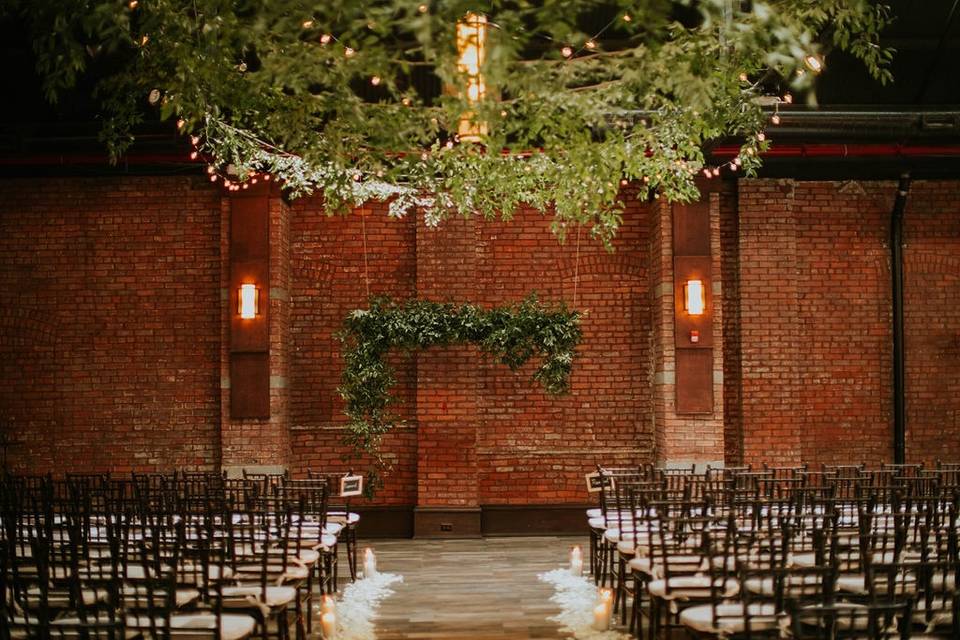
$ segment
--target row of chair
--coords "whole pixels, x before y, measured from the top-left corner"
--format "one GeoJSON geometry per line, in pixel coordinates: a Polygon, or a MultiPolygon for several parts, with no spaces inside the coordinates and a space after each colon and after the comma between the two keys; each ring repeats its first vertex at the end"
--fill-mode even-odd
{"type": "Polygon", "coordinates": [[[338,588],[338,549],[345,546],[351,578],[356,576],[356,533],[359,517],[336,497],[335,476],[320,475],[299,481],[276,475],[228,479],[219,474],[181,474],[136,475],[128,478],[78,474],[58,481],[48,477],[5,477],[0,485],[2,528],[0,535],[0,594],[4,603],[0,640],[27,638],[120,638],[241,640],[254,634],[288,640],[292,621],[298,640],[312,632],[312,602],[315,593],[330,593],[338,588]]]}
{"type": "Polygon", "coordinates": [[[957,515],[960,498],[956,465],[942,465],[930,470],[917,465],[888,465],[874,470],[858,465],[812,470],[805,467],[749,468],[660,470],[648,466],[632,468],[600,468],[600,505],[588,512],[591,537],[591,568],[597,582],[615,588],[615,607],[624,622],[641,637],[645,618],[649,638],[667,637],[671,629],[681,627],[696,637],[744,637],[905,638],[923,631],[924,637],[960,638],[957,601],[958,587],[957,515]]]}

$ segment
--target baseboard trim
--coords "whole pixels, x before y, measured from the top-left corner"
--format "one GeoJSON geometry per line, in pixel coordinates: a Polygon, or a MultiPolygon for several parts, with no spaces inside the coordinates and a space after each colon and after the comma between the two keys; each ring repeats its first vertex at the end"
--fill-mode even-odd
{"type": "Polygon", "coordinates": [[[546,504],[527,505],[483,505],[479,507],[416,507],[408,505],[352,508],[362,516],[358,532],[361,538],[466,538],[507,536],[584,535],[587,529],[585,510],[596,505],[546,504]]]}

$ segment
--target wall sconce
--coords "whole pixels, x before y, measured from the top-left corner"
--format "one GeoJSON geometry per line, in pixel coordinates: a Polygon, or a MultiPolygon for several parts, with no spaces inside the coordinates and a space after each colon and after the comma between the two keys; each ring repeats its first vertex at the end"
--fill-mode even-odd
{"type": "Polygon", "coordinates": [[[696,279],[691,279],[686,282],[684,286],[684,309],[691,315],[695,316],[702,315],[705,309],[705,292],[702,280],[696,279]]]}
{"type": "Polygon", "coordinates": [[[239,291],[239,304],[238,311],[241,319],[253,319],[259,314],[259,290],[255,284],[241,284],[239,291]]]}

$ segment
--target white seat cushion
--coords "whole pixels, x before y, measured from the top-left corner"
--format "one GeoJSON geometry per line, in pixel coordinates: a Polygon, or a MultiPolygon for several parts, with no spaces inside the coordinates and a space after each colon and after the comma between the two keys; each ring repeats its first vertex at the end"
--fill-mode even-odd
{"type": "Polygon", "coordinates": [[[271,608],[287,606],[296,599],[296,588],[288,586],[267,586],[266,591],[266,602],[261,602],[261,588],[257,585],[243,585],[241,586],[227,586],[223,587],[224,606],[232,608],[248,608],[259,603],[271,608]]]}
{"type": "MultiPolygon", "coordinates": [[[[710,576],[694,575],[692,576],[677,576],[671,577],[669,582],[670,592],[667,594],[667,581],[663,579],[652,580],[647,587],[650,595],[658,598],[681,599],[687,599],[699,597],[710,597],[711,580],[710,576]]],[[[719,588],[723,588],[723,597],[731,597],[738,592],[737,582],[732,579],[723,580],[722,578],[717,578],[714,584],[719,588]]]]}
{"type": "MultiPolygon", "coordinates": [[[[170,616],[172,635],[179,638],[189,634],[190,630],[207,631],[215,629],[216,623],[216,616],[211,614],[187,614],[170,616]]],[[[238,614],[223,614],[221,618],[221,627],[220,640],[242,640],[252,635],[256,624],[254,619],[250,616],[238,614]]],[[[210,634],[202,634],[207,638],[210,634]]]]}
{"type": "MultiPolygon", "coordinates": [[[[726,603],[717,605],[716,610],[717,619],[714,619],[714,608],[710,605],[701,605],[688,608],[680,613],[680,622],[694,630],[705,634],[720,635],[740,633],[747,629],[744,603],[726,603]]],[[[750,628],[752,632],[777,628],[778,620],[774,603],[752,603],[746,610],[750,615],[750,628]]]]}

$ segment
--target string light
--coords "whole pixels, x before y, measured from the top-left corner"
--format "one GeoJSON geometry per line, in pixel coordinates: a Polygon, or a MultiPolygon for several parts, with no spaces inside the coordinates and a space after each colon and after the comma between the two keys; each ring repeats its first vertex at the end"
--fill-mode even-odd
{"type": "Polygon", "coordinates": [[[781,121],[780,115],[775,113],[771,118],[771,122],[775,125],[779,125],[781,121]]]}
{"type": "Polygon", "coordinates": [[[321,44],[325,45],[329,43],[330,42],[332,38],[331,34],[330,34],[324,33],[326,34],[322,34],[320,40],[321,44]]]}
{"type": "Polygon", "coordinates": [[[344,53],[345,57],[349,58],[353,56],[355,54],[355,50],[350,47],[345,47],[344,53]]]}
{"type": "Polygon", "coordinates": [[[186,124],[185,120],[181,118],[177,120],[177,126],[179,129],[183,129],[186,124]]]}
{"type": "Polygon", "coordinates": [[[588,49],[593,50],[596,48],[596,44],[593,40],[589,40],[585,42],[585,47],[588,49]]]}
{"type": "Polygon", "coordinates": [[[411,104],[411,99],[408,97],[404,97],[401,101],[402,104],[409,107],[411,104]]]}
{"type": "Polygon", "coordinates": [[[210,177],[209,178],[211,182],[216,182],[218,178],[216,175],[210,175],[210,177]]]}
{"type": "Polygon", "coordinates": [[[787,104],[792,104],[793,100],[793,96],[789,93],[785,93],[783,97],[783,102],[787,104]]]}
{"type": "Polygon", "coordinates": [[[146,46],[146,45],[149,41],[149,36],[146,34],[144,34],[141,39],[141,46],[146,46]]]}
{"type": "Polygon", "coordinates": [[[625,187],[628,185],[628,181],[626,178],[622,178],[620,181],[620,185],[621,187],[625,187]]]}
{"type": "Polygon", "coordinates": [[[630,15],[628,14],[624,14],[622,18],[624,22],[631,22],[632,19],[630,15]]]}
{"type": "Polygon", "coordinates": [[[740,83],[741,82],[746,82],[748,81],[748,77],[746,73],[741,73],[739,76],[740,83]]]}
{"type": "Polygon", "coordinates": [[[373,86],[377,86],[381,83],[381,79],[380,77],[376,75],[372,77],[370,82],[373,86]]]}
{"type": "Polygon", "coordinates": [[[312,28],[313,24],[314,24],[312,20],[305,20],[302,24],[303,29],[308,29],[312,28]]]}
{"type": "Polygon", "coordinates": [[[761,142],[765,140],[765,133],[763,132],[758,132],[756,136],[756,139],[761,142]]]}
{"type": "Polygon", "coordinates": [[[191,139],[191,144],[195,147],[199,144],[200,140],[199,136],[191,136],[190,141],[191,139]]]}
{"type": "Polygon", "coordinates": [[[190,159],[192,160],[196,160],[198,156],[198,152],[194,150],[190,154],[190,159]]]}
{"type": "Polygon", "coordinates": [[[159,89],[152,89],[148,95],[148,103],[151,105],[155,105],[159,102],[161,95],[159,89]]]}
{"type": "Polygon", "coordinates": [[[131,0],[128,4],[129,9],[133,10],[137,8],[138,4],[138,0],[131,0]]]}
{"type": "Polygon", "coordinates": [[[418,11],[422,14],[423,14],[427,13],[428,9],[428,5],[426,4],[420,4],[418,7],[418,11]]]}
{"type": "Polygon", "coordinates": [[[808,68],[815,73],[820,73],[823,69],[823,61],[819,56],[812,54],[805,56],[804,61],[808,68]]]}
{"type": "Polygon", "coordinates": [[[561,50],[562,55],[566,58],[570,58],[572,56],[574,52],[571,46],[564,46],[561,50]]]}

